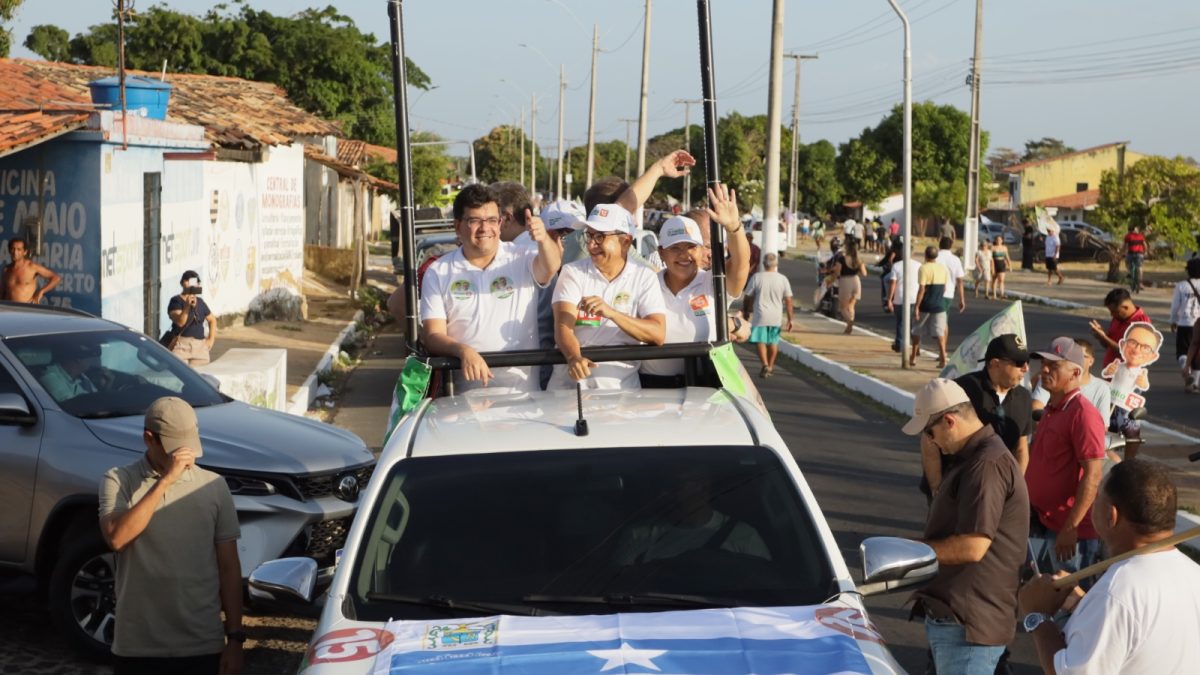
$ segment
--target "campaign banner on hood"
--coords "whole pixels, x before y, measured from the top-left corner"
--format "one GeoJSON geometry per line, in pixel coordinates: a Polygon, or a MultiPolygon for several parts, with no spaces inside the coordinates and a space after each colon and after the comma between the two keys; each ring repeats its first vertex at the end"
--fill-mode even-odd
{"type": "Polygon", "coordinates": [[[970,335],[961,342],[958,348],[948,360],[946,365],[938,375],[942,378],[953,379],[967,373],[980,370],[982,366],[981,361],[991,340],[1001,335],[1014,334],[1019,338],[1021,346],[1027,344],[1026,334],[1021,301],[1016,301],[983,323],[970,335]]]}
{"type": "Polygon", "coordinates": [[[397,675],[416,672],[464,675],[495,675],[502,672],[518,672],[524,675],[565,675],[603,673],[703,673],[715,675],[754,673],[762,675],[789,673],[866,674],[872,672],[856,640],[882,642],[877,631],[857,609],[819,604],[805,607],[719,609],[589,616],[499,616],[461,619],[389,622],[384,629],[392,638],[376,657],[374,675],[397,675]]]}

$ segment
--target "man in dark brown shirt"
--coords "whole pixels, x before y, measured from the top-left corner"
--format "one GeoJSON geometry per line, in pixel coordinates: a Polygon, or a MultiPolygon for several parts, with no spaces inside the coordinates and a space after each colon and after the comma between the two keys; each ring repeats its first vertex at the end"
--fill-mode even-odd
{"type": "Polygon", "coordinates": [[[906,434],[923,434],[941,453],[956,456],[932,502],[923,539],[936,552],[940,570],[934,580],[914,595],[916,613],[925,615],[927,636],[938,674],[991,675],[1003,651],[1014,636],[1019,569],[1025,558],[1029,523],[1029,504],[1025,484],[1015,458],[991,426],[982,424],[964,390],[951,379],[933,379],[916,395],[913,418],[903,427],[906,434]]]}

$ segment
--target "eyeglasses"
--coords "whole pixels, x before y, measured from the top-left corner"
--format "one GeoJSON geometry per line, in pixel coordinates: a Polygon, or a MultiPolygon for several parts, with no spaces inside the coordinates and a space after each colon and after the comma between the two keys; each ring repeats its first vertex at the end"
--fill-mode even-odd
{"type": "Polygon", "coordinates": [[[1144,343],[1128,338],[1122,341],[1126,345],[1132,347],[1142,354],[1149,354],[1154,352],[1156,347],[1152,345],[1144,343]]]}
{"type": "Polygon", "coordinates": [[[499,225],[501,221],[501,217],[489,217],[487,218],[472,217],[464,219],[464,221],[470,228],[477,228],[484,224],[491,226],[495,226],[499,225]]]}
{"type": "Polygon", "coordinates": [[[934,428],[944,420],[949,413],[942,413],[927,424],[923,430],[923,434],[930,439],[934,439],[934,428]]]}
{"type": "Polygon", "coordinates": [[[588,230],[583,234],[587,242],[592,243],[602,243],[608,236],[618,234],[618,232],[601,232],[588,230]]]}

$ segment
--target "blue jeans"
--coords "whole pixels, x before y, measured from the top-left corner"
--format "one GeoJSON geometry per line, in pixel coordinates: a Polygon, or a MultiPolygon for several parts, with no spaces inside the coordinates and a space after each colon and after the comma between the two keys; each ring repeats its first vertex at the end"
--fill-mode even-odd
{"type": "Polygon", "coordinates": [[[937,673],[951,675],[993,675],[999,660],[1006,647],[982,645],[967,642],[965,635],[965,627],[951,620],[927,619],[925,624],[927,636],[937,673]]]}
{"type": "MultiPolygon", "coordinates": [[[[1044,527],[1030,527],[1030,546],[1040,572],[1046,574],[1061,571],[1072,573],[1098,562],[1102,556],[1100,539],[1078,539],[1075,556],[1066,561],[1059,560],[1055,550],[1056,533],[1044,527]]],[[[1093,581],[1089,579],[1080,584],[1083,589],[1088,591],[1093,581]]]]}

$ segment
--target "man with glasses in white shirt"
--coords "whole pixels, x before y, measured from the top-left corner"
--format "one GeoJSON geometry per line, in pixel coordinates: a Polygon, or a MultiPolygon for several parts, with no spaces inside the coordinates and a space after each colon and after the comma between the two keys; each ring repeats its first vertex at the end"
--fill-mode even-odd
{"type": "Polygon", "coordinates": [[[513,367],[494,373],[479,353],[538,349],[536,310],[537,289],[546,287],[560,268],[561,248],[547,233],[541,220],[528,210],[524,213],[527,232],[537,245],[536,250],[523,249],[517,244],[501,241],[500,230],[502,219],[495,194],[486,186],[472,184],[457,194],[453,207],[455,231],[461,244],[454,252],[440,258],[429,267],[421,288],[422,341],[430,354],[457,357],[461,362],[461,370],[455,374],[454,384],[458,390],[487,386],[513,391],[534,391],[539,386],[529,367],[513,367]]]}

